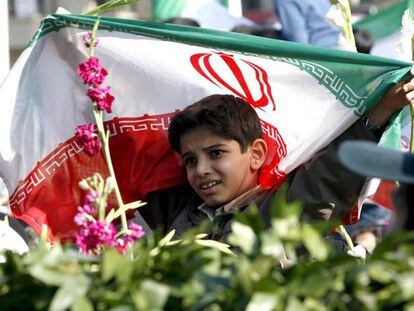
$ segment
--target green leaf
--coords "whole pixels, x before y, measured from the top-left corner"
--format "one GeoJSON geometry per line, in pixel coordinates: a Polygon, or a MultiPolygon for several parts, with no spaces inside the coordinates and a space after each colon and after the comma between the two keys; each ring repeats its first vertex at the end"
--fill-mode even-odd
{"type": "Polygon", "coordinates": [[[134,303],[138,310],[162,310],[169,296],[170,288],[166,285],[156,282],[152,280],[146,280],[141,283],[139,290],[132,294],[134,303]]]}
{"type": "Polygon", "coordinates": [[[71,311],[93,311],[94,309],[92,304],[87,297],[79,297],[74,303],[71,308],[71,311]]]}
{"type": "Polygon", "coordinates": [[[161,247],[167,244],[167,243],[171,241],[175,234],[175,230],[171,230],[164,238],[159,241],[158,245],[161,247]]]}
{"type": "Polygon", "coordinates": [[[292,311],[303,310],[303,307],[301,303],[298,298],[297,298],[293,296],[289,298],[287,305],[285,309],[287,311],[292,311]]]}
{"type": "Polygon", "coordinates": [[[230,246],[227,244],[223,243],[213,240],[195,240],[195,244],[196,243],[199,245],[207,247],[216,249],[224,253],[232,255],[236,256],[235,255],[229,248],[230,246]]]}
{"type": "Polygon", "coordinates": [[[85,15],[98,15],[108,11],[111,10],[118,8],[122,6],[132,4],[141,0],[113,0],[105,3],[89,11],[82,13],[85,15]]]}
{"type": "Polygon", "coordinates": [[[404,307],[403,311],[414,311],[414,302],[412,302],[408,304],[404,306],[404,307]]]}
{"type": "Polygon", "coordinates": [[[323,301],[320,301],[316,299],[312,298],[306,298],[304,301],[303,306],[304,306],[303,310],[314,311],[323,311],[328,310],[327,306],[325,306],[323,301]]]}
{"type": "Polygon", "coordinates": [[[286,198],[287,196],[287,187],[284,183],[279,189],[276,194],[273,200],[272,205],[272,216],[278,219],[284,219],[293,216],[298,220],[301,213],[302,209],[302,204],[296,201],[294,202],[288,203],[286,198]]]}
{"type": "Polygon", "coordinates": [[[251,227],[250,227],[239,222],[235,221],[231,224],[232,232],[228,239],[229,243],[234,246],[241,248],[243,252],[247,254],[251,254],[257,241],[254,232],[251,227]]]}
{"type": "Polygon", "coordinates": [[[246,308],[246,311],[259,311],[257,310],[264,311],[269,311],[274,310],[276,306],[278,303],[278,297],[275,295],[267,293],[263,293],[259,292],[253,295],[249,303],[246,308]]]}
{"type": "Polygon", "coordinates": [[[35,278],[45,283],[45,284],[58,286],[64,283],[66,279],[66,274],[64,274],[60,271],[53,268],[51,268],[38,264],[40,265],[35,265],[29,268],[30,270],[30,274],[35,278]]]}
{"type": "Polygon", "coordinates": [[[79,299],[85,295],[88,289],[89,285],[88,279],[83,274],[78,276],[74,276],[67,278],[67,279],[63,286],[59,288],[54,297],[51,303],[49,310],[52,311],[59,311],[67,309],[79,299]]]}
{"type": "Polygon", "coordinates": [[[402,296],[405,299],[409,300],[414,299],[414,272],[407,272],[409,273],[405,273],[398,275],[397,274],[396,281],[399,286],[401,290],[402,296]]]}
{"type": "Polygon", "coordinates": [[[135,201],[137,202],[134,202],[120,206],[115,212],[113,216],[113,219],[119,218],[121,215],[125,213],[129,210],[135,209],[140,207],[146,204],[146,202],[139,201],[135,201]]]}
{"type": "Polygon", "coordinates": [[[391,283],[395,275],[395,271],[389,267],[388,268],[385,264],[377,263],[374,262],[366,268],[368,268],[368,274],[370,278],[382,284],[386,284],[391,283]]]}
{"type": "Polygon", "coordinates": [[[318,260],[324,260],[328,257],[329,251],[328,247],[319,232],[315,230],[312,226],[308,224],[304,224],[302,228],[302,236],[303,242],[306,247],[312,256],[318,260]]]}
{"type": "Polygon", "coordinates": [[[265,255],[271,256],[277,259],[285,258],[286,256],[281,240],[275,236],[271,234],[267,233],[262,236],[262,253],[265,255]]]}
{"type": "Polygon", "coordinates": [[[127,256],[120,254],[117,250],[113,249],[107,249],[102,256],[102,278],[104,281],[108,281],[114,277],[116,277],[118,281],[124,282],[128,281],[131,276],[133,267],[127,256]]]}
{"type": "Polygon", "coordinates": [[[198,239],[203,239],[207,237],[209,235],[205,233],[203,233],[195,235],[195,238],[198,239]]]}

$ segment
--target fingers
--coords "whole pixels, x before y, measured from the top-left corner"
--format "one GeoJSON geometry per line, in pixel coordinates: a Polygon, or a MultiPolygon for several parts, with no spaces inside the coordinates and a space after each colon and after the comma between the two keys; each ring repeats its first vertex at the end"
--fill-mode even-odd
{"type": "Polygon", "coordinates": [[[410,72],[411,75],[414,76],[414,66],[412,66],[410,72]]]}
{"type": "Polygon", "coordinates": [[[403,99],[405,100],[405,104],[404,107],[407,104],[414,104],[414,79],[412,79],[412,80],[402,85],[402,91],[403,99]]]}
{"type": "Polygon", "coordinates": [[[409,103],[414,104],[414,91],[412,91],[405,94],[405,100],[409,103]]]}
{"type": "Polygon", "coordinates": [[[414,78],[413,78],[402,86],[404,92],[406,93],[410,92],[414,90],[414,78]]]}

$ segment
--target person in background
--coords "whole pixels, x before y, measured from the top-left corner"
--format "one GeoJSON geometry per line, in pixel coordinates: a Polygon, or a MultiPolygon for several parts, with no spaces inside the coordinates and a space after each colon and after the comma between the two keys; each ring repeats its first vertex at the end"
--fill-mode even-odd
{"type": "Polygon", "coordinates": [[[349,170],[362,176],[379,178],[390,181],[399,181],[400,185],[393,194],[393,200],[395,211],[390,225],[391,231],[410,230],[414,230],[414,155],[378,146],[373,143],[358,141],[349,141],[340,146],[339,151],[339,159],[349,170]]]}
{"type": "MultiPolygon", "coordinates": [[[[357,244],[363,245],[368,252],[372,252],[375,247],[386,232],[392,216],[392,211],[389,210],[375,203],[376,202],[365,201],[361,208],[362,208],[359,221],[356,223],[345,227],[347,231],[357,244]]],[[[354,29],[355,44],[359,53],[369,54],[374,43],[372,35],[367,31],[363,29],[354,29]]]]}
{"type": "Polygon", "coordinates": [[[178,17],[174,17],[176,18],[170,18],[162,21],[165,23],[176,24],[180,25],[197,27],[201,27],[199,23],[195,20],[190,18],[178,17]]]}
{"type": "Polygon", "coordinates": [[[337,48],[340,30],[332,25],[325,17],[331,5],[328,0],[275,0],[275,11],[282,26],[281,32],[284,39],[290,41],[306,44],[309,44],[333,48],[337,48]]]}
{"type": "Polygon", "coordinates": [[[235,27],[230,31],[233,32],[247,34],[263,37],[268,38],[281,40],[283,39],[281,33],[281,31],[271,27],[253,26],[247,25],[239,25],[235,27]]]}

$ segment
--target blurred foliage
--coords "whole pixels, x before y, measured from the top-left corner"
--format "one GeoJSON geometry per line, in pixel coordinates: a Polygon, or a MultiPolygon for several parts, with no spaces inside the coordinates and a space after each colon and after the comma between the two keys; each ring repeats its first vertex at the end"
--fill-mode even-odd
{"type": "Polygon", "coordinates": [[[348,255],[335,253],[322,237],[324,232],[329,232],[333,227],[325,224],[313,225],[299,222],[300,204],[286,204],[281,190],[274,203],[272,227],[266,230],[257,208],[253,207],[236,217],[229,241],[236,256],[219,244],[209,243],[191,230],[179,241],[171,241],[172,235],[163,238],[155,233],[139,241],[127,256],[120,255],[116,250],[108,250],[98,257],[86,257],[70,246],[55,245],[52,249],[42,244],[35,250],[24,256],[6,252],[7,263],[0,264],[0,300],[1,310],[113,310],[319,310],[414,310],[414,255],[413,232],[408,232],[392,235],[385,239],[364,263],[348,255]],[[281,259],[285,268],[281,269],[281,259]],[[284,260],[286,254],[290,261],[284,260]]]}

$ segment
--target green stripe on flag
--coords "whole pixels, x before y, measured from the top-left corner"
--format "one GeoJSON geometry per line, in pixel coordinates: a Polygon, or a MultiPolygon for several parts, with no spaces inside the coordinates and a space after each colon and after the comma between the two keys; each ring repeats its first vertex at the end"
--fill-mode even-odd
{"type": "Polygon", "coordinates": [[[395,150],[401,150],[401,145],[402,125],[403,121],[410,116],[409,108],[407,107],[401,111],[393,117],[384,133],[381,138],[379,145],[382,146],[388,147],[395,150]]]}
{"type": "Polygon", "coordinates": [[[370,15],[363,19],[353,24],[353,29],[363,29],[368,31],[372,35],[375,40],[391,35],[399,31],[401,27],[401,23],[403,14],[405,10],[409,7],[410,0],[404,0],[379,12],[376,14],[370,15]]]}
{"type": "Polygon", "coordinates": [[[181,16],[182,12],[186,6],[190,4],[190,0],[153,0],[153,20],[163,20],[167,19],[181,16]]]}

